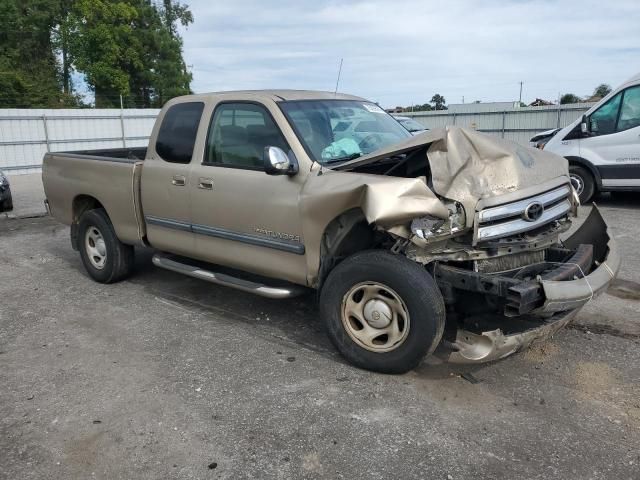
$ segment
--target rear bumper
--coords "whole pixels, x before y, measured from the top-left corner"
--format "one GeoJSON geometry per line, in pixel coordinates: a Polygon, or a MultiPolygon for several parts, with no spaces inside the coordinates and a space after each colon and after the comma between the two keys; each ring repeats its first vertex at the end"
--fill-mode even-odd
{"type": "MultiPolygon", "coordinates": [[[[524,303],[529,306],[536,305],[527,314],[528,319],[537,319],[536,326],[509,334],[504,334],[502,329],[498,329],[476,333],[461,329],[457,331],[455,340],[451,345],[452,350],[448,356],[448,361],[455,363],[482,363],[506,357],[530,345],[535,341],[546,338],[571,322],[582,306],[599,294],[605,291],[617,274],[620,266],[620,258],[614,241],[597,207],[594,205],[591,213],[579,229],[563,243],[565,247],[580,252],[579,246],[592,246],[596,268],[586,275],[575,272],[583,272],[584,268],[580,263],[564,263],[551,273],[538,277],[533,288],[530,282],[524,285],[527,292],[535,292],[537,300],[533,303],[524,303]],[[557,278],[566,277],[568,271],[573,276],[573,280],[561,280],[557,278]]],[[[512,322],[511,327],[518,321],[505,316],[503,322],[512,322]]],[[[531,322],[526,322],[522,324],[530,326],[531,322]]]]}

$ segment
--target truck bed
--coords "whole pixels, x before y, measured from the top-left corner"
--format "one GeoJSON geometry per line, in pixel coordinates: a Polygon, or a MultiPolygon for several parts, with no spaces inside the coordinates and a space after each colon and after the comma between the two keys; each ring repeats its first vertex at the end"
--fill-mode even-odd
{"type": "Polygon", "coordinates": [[[42,173],[45,193],[52,215],[61,222],[70,225],[77,223],[83,204],[97,202],[106,210],[121,241],[132,245],[143,244],[144,228],[140,199],[140,175],[146,148],[128,148],[48,153],[44,156],[42,173]]]}

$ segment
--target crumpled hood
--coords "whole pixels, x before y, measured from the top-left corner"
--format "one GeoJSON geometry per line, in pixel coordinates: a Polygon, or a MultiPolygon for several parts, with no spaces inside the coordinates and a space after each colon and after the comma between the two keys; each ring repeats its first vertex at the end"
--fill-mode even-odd
{"type": "Polygon", "coordinates": [[[371,163],[394,154],[399,154],[423,146],[429,145],[427,154],[431,170],[431,180],[434,192],[443,197],[462,203],[467,213],[467,224],[471,224],[476,205],[479,200],[512,192],[527,187],[531,187],[568,174],[568,163],[564,158],[545,151],[522,146],[517,143],[487,135],[473,130],[453,126],[447,128],[428,131],[386,148],[344,164],[340,165],[339,170],[346,170],[371,163]]]}

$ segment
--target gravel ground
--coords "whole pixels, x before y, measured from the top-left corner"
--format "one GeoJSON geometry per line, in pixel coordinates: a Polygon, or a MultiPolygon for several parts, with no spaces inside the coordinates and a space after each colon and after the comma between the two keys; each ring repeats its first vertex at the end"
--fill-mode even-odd
{"type": "Polygon", "coordinates": [[[335,352],[322,332],[312,297],[281,301],[267,300],[152,268],[148,251],[138,251],[136,274],[128,281],[104,287],[89,280],[69,242],[68,229],[49,218],[0,219],[0,479],[96,478],[115,479],[177,478],[334,478],[357,479],[417,478],[640,479],[640,263],[637,240],[640,235],[639,196],[618,200],[602,199],[604,214],[612,225],[625,259],[618,283],[582,311],[576,323],[537,347],[496,363],[464,369],[428,362],[405,376],[386,376],[351,368],[335,352]]]}

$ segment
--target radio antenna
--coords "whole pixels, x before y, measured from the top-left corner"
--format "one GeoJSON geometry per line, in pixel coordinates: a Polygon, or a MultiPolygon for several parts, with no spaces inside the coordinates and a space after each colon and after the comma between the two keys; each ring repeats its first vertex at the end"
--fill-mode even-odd
{"type": "Polygon", "coordinates": [[[343,58],[341,58],[339,68],[336,84],[336,86],[334,92],[334,96],[337,94],[341,73],[343,62],[343,58]]]}

